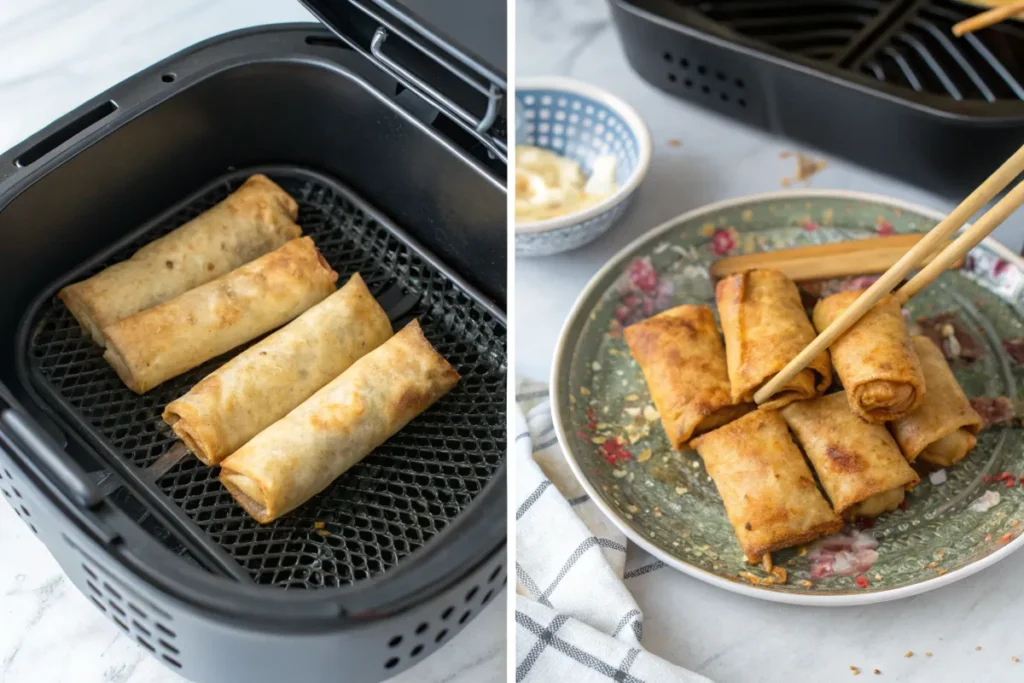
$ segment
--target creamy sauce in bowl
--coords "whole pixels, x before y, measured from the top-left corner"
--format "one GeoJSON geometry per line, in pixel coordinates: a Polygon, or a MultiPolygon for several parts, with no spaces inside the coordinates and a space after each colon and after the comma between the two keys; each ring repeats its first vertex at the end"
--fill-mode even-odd
{"type": "Polygon", "coordinates": [[[614,155],[603,155],[595,159],[590,179],[585,177],[579,163],[550,151],[535,147],[521,145],[516,147],[516,167],[515,217],[516,223],[526,223],[554,218],[582,211],[602,201],[619,189],[616,183],[617,160],[614,155]]]}

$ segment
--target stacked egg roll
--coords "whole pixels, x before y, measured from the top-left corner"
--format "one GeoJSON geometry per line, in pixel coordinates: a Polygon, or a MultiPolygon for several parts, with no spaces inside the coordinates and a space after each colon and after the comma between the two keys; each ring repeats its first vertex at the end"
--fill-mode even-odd
{"type": "Polygon", "coordinates": [[[731,397],[724,350],[712,312],[705,306],[686,305],[673,308],[625,329],[623,335],[633,355],[642,370],[665,431],[673,447],[682,450],[691,437],[717,428],[750,411],[754,405],[747,403],[735,405],[731,397]]]}
{"type": "Polygon", "coordinates": [[[133,392],[142,393],[157,385],[287,322],[334,292],[337,275],[325,261],[308,236],[295,240],[217,279],[200,286],[164,303],[130,316],[103,329],[108,344],[104,357],[133,392]]]}
{"type": "Polygon", "coordinates": [[[196,456],[207,465],[216,465],[258,433],[278,420],[348,368],[357,360],[383,343],[393,334],[389,319],[357,272],[344,286],[276,332],[232,359],[194,386],[188,393],[169,404],[162,417],[196,456]]]}
{"type": "MultiPolygon", "coordinates": [[[[782,273],[772,270],[754,270],[723,279],[716,287],[716,298],[724,335],[732,397],[735,402],[751,402],[755,392],[781,370],[817,336],[805,312],[797,286],[782,273]]],[[[793,401],[809,399],[825,391],[832,382],[832,366],[827,352],[822,352],[805,368],[761,405],[766,408],[779,408],[793,401]]]]}
{"type": "Polygon", "coordinates": [[[260,433],[221,463],[220,480],[240,504],[260,523],[267,523],[294,509],[321,491],[454,387],[460,376],[426,339],[417,321],[413,321],[383,344],[358,360],[339,376],[285,416],[260,433]]]}
{"type": "Polygon", "coordinates": [[[106,345],[102,329],[131,315],[165,302],[282,246],[303,233],[295,221],[298,211],[296,201],[266,176],[257,173],[220,203],[168,234],[142,247],[127,260],[113,265],[91,277],[63,288],[58,294],[72,314],[98,345],[106,345]]]}
{"type": "Polygon", "coordinates": [[[755,564],[766,554],[839,531],[843,523],[822,495],[803,456],[791,437],[785,421],[776,410],[758,409],[727,425],[697,438],[692,443],[700,455],[722,498],[728,516],[747,560],[755,564]]]}
{"type": "Polygon", "coordinates": [[[907,463],[886,426],[863,421],[852,411],[845,393],[839,392],[807,401],[793,403],[782,409],[781,414],[792,430],[811,463],[836,513],[849,520],[866,517],[875,517],[900,505],[904,497],[904,490],[920,481],[918,475],[907,463]]]}
{"type": "Polygon", "coordinates": [[[921,365],[928,390],[923,402],[910,414],[893,422],[889,426],[906,459],[912,463],[917,459],[937,467],[951,466],[962,459],[976,444],[976,435],[983,425],[983,420],[971,405],[952,372],[942,352],[932,340],[923,336],[914,336],[912,341],[921,365]]]}
{"type": "MultiPolygon", "coordinates": [[[[845,389],[852,410],[864,420],[878,424],[903,418],[920,405],[925,396],[926,384],[922,369],[902,315],[900,304],[892,295],[887,295],[830,346],[832,363],[845,389]]],[[[863,291],[848,291],[835,294],[819,301],[812,312],[815,326],[820,333],[861,295],[863,291]]]]}

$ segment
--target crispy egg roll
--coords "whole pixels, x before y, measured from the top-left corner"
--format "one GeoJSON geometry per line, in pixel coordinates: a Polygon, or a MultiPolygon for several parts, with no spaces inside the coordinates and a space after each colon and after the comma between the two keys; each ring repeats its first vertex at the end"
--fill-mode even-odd
{"type": "Polygon", "coordinates": [[[275,422],[343,372],[357,360],[393,336],[388,317],[357,273],[340,289],[273,334],[232,359],[194,386],[189,392],[166,407],[163,418],[194,454],[208,466],[216,465],[262,430],[275,422]]]}
{"type": "Polygon", "coordinates": [[[781,410],[781,414],[792,430],[811,463],[836,513],[848,520],[877,516],[902,504],[905,490],[919,481],[918,475],[908,464],[895,441],[884,425],[868,423],[860,419],[851,409],[844,391],[806,401],[792,403],[781,410]]]}
{"type": "Polygon", "coordinates": [[[295,221],[299,209],[294,199],[266,176],[255,173],[237,190],[215,206],[166,235],[141,248],[127,260],[110,266],[92,277],[65,287],[59,292],[59,296],[79,323],[100,346],[105,345],[102,329],[133,314],[165,302],[280,247],[303,233],[295,221]]]}
{"type": "Polygon", "coordinates": [[[705,306],[684,305],[673,308],[648,319],[625,328],[624,337],[645,378],[665,431],[674,448],[682,450],[691,437],[715,429],[752,410],[753,404],[734,404],[731,395],[724,350],[712,311],[705,306]]]}
{"type": "Polygon", "coordinates": [[[975,436],[983,425],[983,420],[971,405],[952,372],[942,352],[931,339],[924,336],[913,336],[912,341],[921,365],[927,387],[927,393],[921,405],[907,416],[890,423],[889,427],[907,460],[913,462],[917,459],[937,467],[951,466],[963,458],[976,444],[975,436]]]}
{"type": "MultiPolygon", "coordinates": [[[[898,302],[892,295],[886,295],[881,301],[834,342],[830,348],[833,366],[841,381],[853,411],[863,419],[876,424],[898,419],[908,414],[921,404],[926,392],[925,379],[898,302]]],[[[848,291],[835,294],[819,301],[813,310],[814,325],[820,333],[856,300],[863,291],[848,291]]]]}
{"type": "MultiPolygon", "coordinates": [[[[716,299],[724,337],[732,397],[735,402],[751,402],[757,390],[781,370],[817,336],[804,309],[797,286],[782,273],[772,270],[754,270],[722,279],[716,287],[716,299]]],[[[812,398],[826,390],[832,382],[832,366],[827,351],[820,354],[804,369],[761,405],[767,408],[780,408],[793,401],[812,398]]]]}
{"type": "Polygon", "coordinates": [[[261,523],[267,523],[294,509],[314,496],[392,436],[455,386],[459,379],[458,373],[434,348],[425,337],[417,321],[413,321],[379,347],[369,353],[283,418],[267,428],[222,462],[220,480],[252,517],[261,523]]]}
{"type": "Polygon", "coordinates": [[[752,563],[759,562],[765,554],[810,541],[818,537],[839,531],[843,524],[820,492],[805,459],[791,437],[785,422],[777,410],[758,409],[725,426],[694,439],[692,443],[700,455],[722,498],[728,516],[747,560],[752,563]]]}
{"type": "Polygon", "coordinates": [[[128,387],[140,394],[158,385],[289,321],[333,292],[337,275],[325,261],[309,236],[295,240],[213,281],[189,291],[167,302],[128,317],[102,330],[109,343],[104,356],[128,387]]]}

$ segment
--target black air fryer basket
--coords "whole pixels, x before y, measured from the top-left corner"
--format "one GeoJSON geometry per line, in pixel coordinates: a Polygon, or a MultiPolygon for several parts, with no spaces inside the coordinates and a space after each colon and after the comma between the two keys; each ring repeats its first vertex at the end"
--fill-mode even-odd
{"type": "Polygon", "coordinates": [[[409,6],[353,1],[318,3],[312,8],[338,29],[339,37],[315,24],[263,27],[222,36],[193,47],[119,84],[0,157],[0,401],[0,492],[96,607],[166,666],[200,682],[380,681],[425,658],[452,637],[500,592],[505,582],[506,284],[504,64],[461,49],[409,6]],[[244,513],[208,469],[181,449],[160,416],[164,406],[235,353],[206,364],[139,397],[123,386],[54,294],[63,285],[89,276],[216,204],[256,170],[269,175],[299,201],[299,222],[343,280],[358,270],[398,327],[418,316],[427,336],[463,376],[457,388],[309,503],[272,524],[260,526],[244,513]]]}
{"type": "Polygon", "coordinates": [[[791,138],[943,194],[959,198],[970,191],[1024,142],[1024,23],[1008,21],[958,39],[951,34],[952,25],[980,10],[953,0],[610,0],[614,19],[630,63],[641,76],[660,89],[738,120],[791,138]]]}

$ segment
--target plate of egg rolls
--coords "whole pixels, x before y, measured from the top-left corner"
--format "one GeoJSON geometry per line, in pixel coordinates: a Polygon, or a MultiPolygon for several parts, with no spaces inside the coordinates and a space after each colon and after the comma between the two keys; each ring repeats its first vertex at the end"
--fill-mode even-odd
{"type": "Polygon", "coordinates": [[[956,270],[947,271],[903,307],[889,295],[802,371],[758,407],[752,396],[858,298],[877,274],[796,281],[769,264],[714,278],[709,267],[721,258],[928,231],[945,216],[889,198],[855,193],[807,190],[743,198],[700,208],[661,225],[625,248],[590,281],[567,320],[556,354],[551,382],[556,430],[575,474],[594,501],[632,540],[672,567],[728,590],[775,601],[816,605],[860,604],[905,597],[946,584],[986,567],[1024,544],[1024,448],[1017,401],[1024,383],[1024,260],[992,240],[982,241],[956,270]]]}
{"type": "Polygon", "coordinates": [[[273,522],[311,499],[452,389],[461,377],[434,348],[415,319],[394,331],[389,316],[357,272],[338,288],[339,274],[327,263],[311,237],[301,235],[296,201],[264,174],[254,174],[224,200],[202,214],[91,277],[64,287],[57,294],[93,342],[103,349],[103,358],[128,389],[140,395],[219,356],[228,359],[164,408],[162,419],[188,452],[208,467],[220,467],[219,480],[239,505],[260,524],[273,522]]]}

